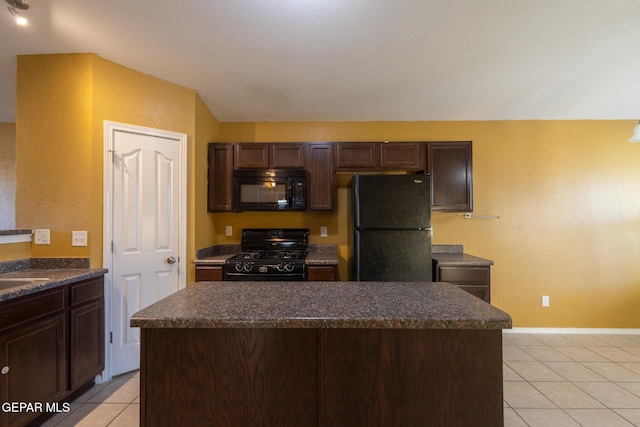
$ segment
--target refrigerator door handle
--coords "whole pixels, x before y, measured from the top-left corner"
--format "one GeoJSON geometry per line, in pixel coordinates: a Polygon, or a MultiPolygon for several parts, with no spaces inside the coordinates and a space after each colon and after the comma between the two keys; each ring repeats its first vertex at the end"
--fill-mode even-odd
{"type": "Polygon", "coordinates": [[[352,259],[353,267],[353,276],[354,274],[353,281],[360,281],[360,243],[359,232],[356,231],[354,234],[354,239],[353,246],[354,244],[353,253],[353,261],[352,259]]]}

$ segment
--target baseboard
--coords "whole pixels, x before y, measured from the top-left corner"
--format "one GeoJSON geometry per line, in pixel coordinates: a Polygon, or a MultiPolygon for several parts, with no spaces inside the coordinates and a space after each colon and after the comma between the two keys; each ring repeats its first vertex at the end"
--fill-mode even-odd
{"type": "Polygon", "coordinates": [[[630,328],[546,328],[524,327],[515,327],[511,329],[504,329],[502,333],[511,334],[509,333],[519,334],[517,333],[526,334],[613,334],[636,335],[640,335],[640,329],[630,328]]]}

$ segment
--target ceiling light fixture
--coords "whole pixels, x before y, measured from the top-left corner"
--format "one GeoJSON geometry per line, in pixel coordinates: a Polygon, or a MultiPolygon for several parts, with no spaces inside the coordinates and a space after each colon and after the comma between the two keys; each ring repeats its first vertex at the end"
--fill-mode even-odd
{"type": "Polygon", "coordinates": [[[634,129],[633,134],[630,139],[629,142],[640,142],[640,119],[634,129]]]}
{"type": "Polygon", "coordinates": [[[27,10],[29,7],[28,3],[24,0],[4,0],[9,4],[8,8],[9,12],[14,20],[18,25],[23,26],[28,23],[27,19],[20,13],[19,13],[17,9],[23,10],[27,10]]]}

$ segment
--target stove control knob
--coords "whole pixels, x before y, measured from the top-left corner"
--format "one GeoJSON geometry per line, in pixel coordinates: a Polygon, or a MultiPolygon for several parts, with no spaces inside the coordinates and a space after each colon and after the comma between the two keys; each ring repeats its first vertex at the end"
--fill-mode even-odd
{"type": "Polygon", "coordinates": [[[243,266],[243,270],[246,272],[250,272],[252,270],[253,264],[254,263],[249,262],[245,262],[243,266]]]}
{"type": "Polygon", "coordinates": [[[293,263],[285,263],[284,266],[285,271],[288,272],[292,272],[294,268],[293,263]]]}
{"type": "Polygon", "coordinates": [[[284,263],[280,262],[282,263],[277,264],[276,269],[280,272],[282,272],[284,269],[284,263]]]}
{"type": "Polygon", "coordinates": [[[239,272],[241,272],[243,268],[242,263],[238,262],[236,262],[235,265],[235,270],[239,272]]]}

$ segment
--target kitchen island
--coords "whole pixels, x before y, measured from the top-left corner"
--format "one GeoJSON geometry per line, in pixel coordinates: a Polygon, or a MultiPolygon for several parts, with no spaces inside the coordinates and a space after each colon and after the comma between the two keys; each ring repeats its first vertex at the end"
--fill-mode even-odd
{"type": "Polygon", "coordinates": [[[141,328],[142,340],[141,365],[141,426],[171,425],[262,426],[351,426],[500,426],[503,420],[502,373],[502,329],[512,327],[509,315],[448,283],[312,282],[198,282],[136,313],[131,320],[131,326],[141,328]]]}

